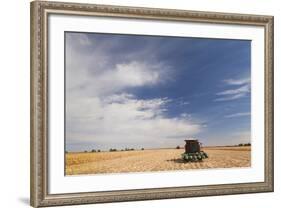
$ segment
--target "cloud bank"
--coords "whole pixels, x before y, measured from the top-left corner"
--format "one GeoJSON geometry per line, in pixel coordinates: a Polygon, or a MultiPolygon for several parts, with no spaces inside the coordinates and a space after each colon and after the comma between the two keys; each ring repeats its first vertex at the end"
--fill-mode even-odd
{"type": "MultiPolygon", "coordinates": [[[[166,64],[152,57],[146,59],[142,57],[139,51],[131,51],[122,55],[114,53],[117,42],[114,38],[107,41],[99,41],[88,37],[87,35],[78,33],[66,33],[66,140],[67,148],[78,150],[82,148],[98,148],[102,149],[131,147],[140,148],[166,147],[175,146],[181,141],[188,136],[192,136],[200,132],[202,126],[193,122],[186,116],[176,117],[169,117],[166,113],[167,109],[166,106],[171,100],[165,97],[156,97],[148,99],[140,99],[134,94],[134,90],[151,87],[162,84],[170,80],[171,67],[166,64]]],[[[188,105],[186,101],[183,105],[188,105]]]]}

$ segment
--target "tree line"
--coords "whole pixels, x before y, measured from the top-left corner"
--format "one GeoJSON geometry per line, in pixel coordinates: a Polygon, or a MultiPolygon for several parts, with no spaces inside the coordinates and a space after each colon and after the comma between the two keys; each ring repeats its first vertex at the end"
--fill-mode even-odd
{"type": "MultiPolygon", "coordinates": [[[[130,148],[120,149],[119,150],[115,148],[111,148],[107,151],[111,152],[124,151],[134,151],[135,149],[134,148],[130,148]]],[[[85,153],[90,152],[94,153],[99,152],[103,152],[99,149],[95,150],[97,149],[92,149],[91,151],[87,151],[87,150],[84,151],[85,153]]],[[[144,148],[139,149],[142,150],[144,150],[144,148]]],[[[66,152],[67,154],[67,151],[66,152]]]]}

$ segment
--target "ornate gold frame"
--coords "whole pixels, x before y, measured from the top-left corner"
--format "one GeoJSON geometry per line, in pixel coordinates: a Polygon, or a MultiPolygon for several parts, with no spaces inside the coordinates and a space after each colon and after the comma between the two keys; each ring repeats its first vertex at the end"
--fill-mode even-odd
{"type": "Polygon", "coordinates": [[[266,16],[242,14],[234,14],[206,12],[160,9],[113,6],[54,2],[35,1],[31,3],[31,205],[35,207],[62,205],[72,205],[92,203],[99,203],[129,201],[161,199],[216,195],[237,194],[246,193],[269,192],[273,192],[273,82],[273,16],[266,16]],[[265,31],[265,96],[265,165],[264,169],[265,173],[265,182],[253,183],[214,185],[164,188],[134,190],[97,192],[84,193],[64,194],[48,194],[47,147],[48,149],[48,90],[47,43],[48,39],[47,34],[47,20],[48,14],[62,14],[100,16],[132,18],[143,18],[153,20],[160,20],[217,23],[243,25],[256,25],[264,27],[265,31]]]}

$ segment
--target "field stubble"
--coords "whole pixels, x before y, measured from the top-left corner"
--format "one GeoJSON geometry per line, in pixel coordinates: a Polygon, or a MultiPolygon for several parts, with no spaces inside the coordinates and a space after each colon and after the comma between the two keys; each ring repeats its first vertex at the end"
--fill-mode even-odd
{"type": "Polygon", "coordinates": [[[182,149],[160,149],[146,150],[124,151],[113,152],[79,153],[66,153],[66,175],[90,174],[111,173],[139,172],[156,171],[184,170],[193,169],[220,168],[248,167],[251,166],[251,147],[208,147],[203,149],[208,154],[209,158],[205,159],[201,162],[184,162],[181,158],[181,154],[185,151],[182,149]]]}

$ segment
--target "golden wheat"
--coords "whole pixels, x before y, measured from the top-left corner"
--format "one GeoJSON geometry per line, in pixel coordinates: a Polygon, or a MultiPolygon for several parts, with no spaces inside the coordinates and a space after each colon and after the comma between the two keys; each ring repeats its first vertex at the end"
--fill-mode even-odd
{"type": "Polygon", "coordinates": [[[209,159],[205,159],[201,162],[185,162],[181,160],[181,154],[185,151],[182,149],[161,149],[133,151],[104,152],[86,153],[66,153],[66,175],[88,174],[107,173],[139,172],[154,171],[184,170],[193,169],[218,168],[248,167],[251,165],[251,147],[208,147],[203,150],[209,155],[209,159]]]}

